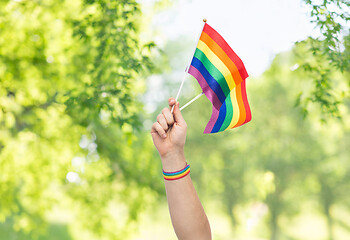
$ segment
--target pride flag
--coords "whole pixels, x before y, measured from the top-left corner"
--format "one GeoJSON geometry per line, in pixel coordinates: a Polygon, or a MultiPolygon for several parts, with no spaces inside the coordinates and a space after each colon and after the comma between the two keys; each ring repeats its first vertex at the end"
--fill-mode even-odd
{"type": "Polygon", "coordinates": [[[192,76],[196,78],[203,92],[213,105],[213,110],[212,115],[203,133],[214,133],[223,131],[243,125],[251,120],[251,113],[247,98],[246,89],[246,80],[248,74],[241,59],[235,53],[232,49],[217,31],[216,31],[206,23],[205,24],[188,71],[192,76]]]}

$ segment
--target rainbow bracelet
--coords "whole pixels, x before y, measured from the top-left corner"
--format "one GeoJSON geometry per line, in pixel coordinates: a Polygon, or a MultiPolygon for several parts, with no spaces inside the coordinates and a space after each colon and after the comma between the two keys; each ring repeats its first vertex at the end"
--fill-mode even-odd
{"type": "Polygon", "coordinates": [[[163,176],[165,180],[175,180],[180,179],[186,176],[190,173],[190,165],[186,163],[186,167],[178,171],[174,172],[165,172],[163,169],[163,176]]]}

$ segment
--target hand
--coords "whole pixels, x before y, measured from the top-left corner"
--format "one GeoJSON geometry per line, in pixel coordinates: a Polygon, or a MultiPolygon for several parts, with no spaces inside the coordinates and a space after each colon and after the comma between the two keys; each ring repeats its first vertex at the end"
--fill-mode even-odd
{"type": "Polygon", "coordinates": [[[179,103],[173,98],[169,98],[169,108],[163,108],[162,113],[157,116],[157,121],[152,126],[151,134],[154,143],[162,159],[163,160],[170,156],[179,155],[183,156],[184,148],[186,137],[186,133],[187,125],[185,121],[182,116],[181,112],[179,108],[179,103]],[[174,110],[172,114],[170,110],[174,105],[174,110]]]}

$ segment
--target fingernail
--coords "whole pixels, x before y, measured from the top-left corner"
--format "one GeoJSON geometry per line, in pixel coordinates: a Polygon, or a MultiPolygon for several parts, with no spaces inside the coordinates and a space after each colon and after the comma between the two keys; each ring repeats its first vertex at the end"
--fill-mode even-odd
{"type": "Polygon", "coordinates": [[[165,138],[166,138],[166,134],[163,134],[162,137],[165,138]]]}

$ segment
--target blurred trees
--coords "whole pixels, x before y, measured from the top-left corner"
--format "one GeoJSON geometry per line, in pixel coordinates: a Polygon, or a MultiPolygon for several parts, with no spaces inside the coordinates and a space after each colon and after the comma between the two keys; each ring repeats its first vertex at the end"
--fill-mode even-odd
{"type": "MultiPolygon", "coordinates": [[[[313,84],[311,92],[301,92],[298,99],[298,104],[302,107],[305,115],[311,109],[310,105],[317,105],[320,110],[320,117],[324,122],[329,116],[338,117],[342,116],[338,106],[345,100],[349,101],[350,95],[349,89],[350,83],[350,77],[344,79],[342,85],[336,84],[332,76],[332,71],[336,70],[340,72],[350,74],[350,2],[347,0],[324,0],[320,1],[314,0],[303,0],[310,10],[311,21],[315,23],[316,28],[320,30],[322,37],[318,38],[309,37],[307,40],[309,53],[313,53],[313,58],[317,61],[310,62],[306,59],[299,61],[300,66],[308,72],[313,84]],[[346,91],[341,87],[346,84],[346,91]]],[[[304,40],[299,44],[305,44],[304,40]]]]}
{"type": "MultiPolygon", "coordinates": [[[[350,174],[350,166],[344,157],[349,156],[349,152],[342,146],[349,133],[349,120],[339,121],[331,121],[327,124],[322,125],[318,124],[318,111],[308,113],[311,119],[300,119],[297,108],[293,107],[293,99],[299,88],[307,91],[309,86],[303,86],[309,76],[307,71],[302,68],[294,70],[295,62],[300,61],[301,56],[311,62],[313,55],[309,56],[305,52],[309,46],[297,45],[291,53],[278,54],[271,66],[253,88],[265,89],[263,92],[258,93],[253,90],[251,94],[254,101],[254,96],[260,96],[265,100],[253,103],[256,109],[256,125],[265,127],[259,128],[255,135],[264,137],[260,142],[257,136],[253,148],[259,153],[258,158],[262,169],[273,173],[275,190],[267,195],[266,204],[269,206],[272,224],[272,239],[278,239],[275,228],[278,222],[274,223],[276,216],[299,213],[303,203],[308,201],[314,194],[318,196],[322,211],[326,216],[329,229],[330,240],[332,239],[330,205],[343,198],[341,192],[337,192],[341,187],[343,193],[348,192],[349,179],[345,176],[350,174]],[[259,116],[260,109],[265,109],[269,110],[264,114],[259,116]],[[269,132],[268,144],[263,144],[267,141],[265,131],[269,132]],[[259,122],[264,118],[265,122],[259,122]],[[339,168],[344,169],[341,173],[339,168]]],[[[335,84],[344,82],[347,77],[334,67],[331,76],[335,84]]],[[[338,103],[344,118],[348,118],[349,114],[345,103],[338,103]]]]}
{"type": "MultiPolygon", "coordinates": [[[[323,56],[316,55],[308,51],[311,46],[315,46],[315,41],[311,39],[302,43],[298,43],[293,52],[297,65],[301,62],[307,62],[311,65],[319,65],[321,69],[325,66],[323,69],[327,69],[327,75],[332,81],[333,86],[343,93],[341,94],[345,97],[336,104],[337,110],[343,118],[342,120],[323,119],[321,126],[316,122],[318,113],[317,108],[311,108],[310,115],[317,130],[319,140],[323,139],[322,144],[322,149],[319,150],[323,153],[320,157],[322,164],[318,164],[313,170],[317,173],[315,177],[318,181],[317,193],[319,200],[320,207],[327,220],[329,236],[329,239],[334,239],[333,228],[333,222],[332,209],[335,205],[341,203],[344,207],[349,204],[348,193],[350,191],[349,184],[350,167],[347,160],[350,156],[350,153],[346,146],[349,141],[349,110],[350,104],[347,93],[349,93],[350,86],[347,82],[350,76],[350,72],[342,71],[323,56]]],[[[302,67],[295,70],[295,77],[302,80],[304,84],[303,79],[309,79],[314,75],[307,69],[302,67]]],[[[305,86],[306,92],[310,89],[308,85],[305,86]]],[[[325,94],[325,98],[330,96],[325,94]]]]}
{"type": "Polygon", "coordinates": [[[141,18],[140,6],[135,0],[115,1],[106,0],[100,1],[46,1],[0,1],[0,124],[0,221],[11,228],[34,237],[43,234],[53,212],[62,212],[63,223],[70,222],[70,234],[84,239],[93,236],[103,239],[124,239],[129,232],[129,227],[154,191],[159,191],[161,184],[153,179],[158,176],[158,166],[153,161],[153,150],[149,138],[138,132],[142,125],[140,115],[143,106],[137,101],[137,97],[144,89],[144,78],[153,68],[149,56],[154,44],[139,42],[139,22],[141,18]],[[116,203],[124,205],[126,210],[110,211],[116,203]]]}
{"type": "MultiPolygon", "coordinates": [[[[320,160],[321,148],[317,141],[317,136],[312,128],[312,124],[308,121],[303,121],[297,109],[294,108],[294,99],[298,83],[294,77],[290,70],[292,58],[289,53],[277,55],[270,67],[263,75],[260,79],[250,82],[251,89],[249,96],[252,100],[252,104],[254,113],[254,122],[253,126],[246,126],[251,129],[251,133],[254,137],[254,141],[250,142],[249,150],[241,153],[246,156],[255,160],[253,165],[263,178],[262,183],[255,186],[258,188],[268,188],[263,195],[258,196],[267,206],[269,210],[268,222],[269,224],[271,235],[270,239],[280,239],[281,235],[280,219],[284,216],[292,217],[299,213],[303,202],[306,200],[305,196],[309,190],[304,181],[308,176],[312,167],[320,160]]],[[[248,182],[245,184],[252,184],[248,182]]]]}

